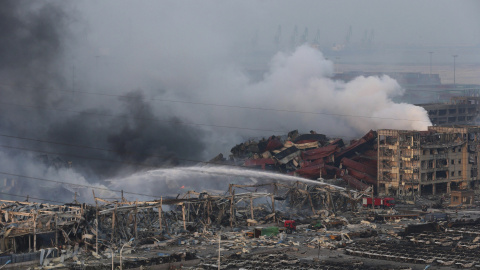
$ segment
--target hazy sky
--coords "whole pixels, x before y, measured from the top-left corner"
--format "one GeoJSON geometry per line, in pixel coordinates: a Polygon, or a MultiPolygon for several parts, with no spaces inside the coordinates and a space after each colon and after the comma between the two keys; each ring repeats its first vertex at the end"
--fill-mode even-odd
{"type": "Polygon", "coordinates": [[[92,42],[101,47],[111,42],[125,42],[130,39],[141,42],[157,44],[174,40],[183,41],[190,45],[207,42],[215,43],[219,45],[226,41],[251,40],[258,30],[258,41],[265,44],[272,43],[278,25],[282,25],[282,40],[289,40],[296,24],[301,35],[304,31],[305,27],[309,27],[309,36],[312,40],[319,29],[322,42],[329,44],[344,42],[349,26],[352,26],[351,42],[360,42],[366,30],[375,32],[374,41],[379,44],[411,44],[441,46],[460,45],[480,46],[480,1],[382,1],[377,1],[132,1],[74,1],[78,11],[90,26],[92,42]],[[204,40],[216,37],[220,40],[204,40]]]}

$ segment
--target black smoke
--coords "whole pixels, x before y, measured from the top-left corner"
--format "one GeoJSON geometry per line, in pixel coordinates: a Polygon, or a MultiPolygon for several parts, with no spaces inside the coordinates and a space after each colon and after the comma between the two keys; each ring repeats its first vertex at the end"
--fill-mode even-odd
{"type": "Polygon", "coordinates": [[[67,35],[66,28],[68,20],[61,4],[46,3],[42,5],[35,5],[31,1],[15,0],[5,0],[0,4],[0,73],[2,82],[1,89],[3,99],[8,98],[18,101],[29,101],[44,105],[56,100],[47,89],[54,87],[61,87],[64,81],[58,73],[60,61],[65,49],[61,39],[67,35]]]}
{"type": "Polygon", "coordinates": [[[141,91],[136,90],[119,99],[123,105],[121,110],[112,117],[99,117],[97,116],[109,114],[108,110],[95,110],[85,111],[87,114],[78,114],[52,124],[49,128],[48,136],[56,141],[74,141],[78,144],[91,146],[111,151],[100,151],[88,149],[77,149],[76,154],[84,156],[91,156],[98,159],[94,162],[88,159],[76,158],[76,166],[95,175],[108,176],[114,176],[115,174],[155,168],[162,168],[185,164],[191,164],[188,160],[199,160],[204,149],[203,139],[204,133],[187,125],[177,124],[181,120],[174,118],[160,118],[155,115],[152,104],[146,101],[141,91]]]}
{"type": "MultiPolygon", "coordinates": [[[[70,170],[92,182],[98,181],[121,174],[161,167],[170,167],[184,164],[187,159],[196,160],[200,159],[204,146],[204,132],[190,126],[175,124],[182,121],[174,116],[157,116],[153,104],[145,99],[142,91],[136,90],[119,99],[106,99],[99,102],[95,96],[81,96],[64,92],[71,89],[66,64],[70,58],[66,40],[73,39],[69,24],[79,23],[63,1],[40,2],[17,0],[4,0],[0,5],[0,134],[61,143],[57,144],[0,136],[0,165],[0,171],[39,177],[55,177],[51,170],[70,170]],[[55,164],[65,164],[61,166],[54,166],[44,160],[56,160],[55,164]],[[37,152],[25,151],[34,148],[37,152]],[[5,146],[24,149],[12,149],[5,146]]],[[[37,187],[42,186],[41,182],[28,182],[19,181],[13,190],[18,194],[26,194],[37,187]]],[[[114,94],[117,90],[112,88],[107,90],[114,94]]],[[[13,177],[0,176],[0,180],[13,177]]],[[[77,90],[84,91],[79,83],[77,90]]],[[[56,180],[70,182],[60,177],[56,180]]]]}

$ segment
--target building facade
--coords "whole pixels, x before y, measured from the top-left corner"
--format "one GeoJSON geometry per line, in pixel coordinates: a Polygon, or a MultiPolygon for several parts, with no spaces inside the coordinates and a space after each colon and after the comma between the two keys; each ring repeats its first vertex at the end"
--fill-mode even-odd
{"type": "Polygon", "coordinates": [[[396,130],[384,129],[378,131],[378,138],[377,142],[378,154],[377,192],[382,195],[402,195],[415,194],[419,195],[426,194],[449,193],[453,190],[478,189],[480,181],[478,163],[479,156],[480,126],[462,126],[446,127],[432,126],[426,131],[396,130]]]}

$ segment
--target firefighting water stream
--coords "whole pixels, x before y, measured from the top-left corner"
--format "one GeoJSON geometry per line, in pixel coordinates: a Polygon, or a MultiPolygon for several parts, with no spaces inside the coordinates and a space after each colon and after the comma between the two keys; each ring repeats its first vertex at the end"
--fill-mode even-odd
{"type": "Polygon", "coordinates": [[[298,177],[263,171],[259,171],[228,167],[224,166],[204,166],[195,166],[191,167],[184,167],[152,170],[135,174],[124,178],[109,180],[111,189],[135,190],[136,193],[149,194],[156,197],[165,196],[175,196],[190,190],[200,192],[207,190],[213,191],[218,190],[219,193],[224,193],[228,188],[228,184],[255,184],[264,181],[270,182],[275,181],[291,184],[298,181],[308,184],[317,185],[328,185],[336,189],[344,190],[344,188],[330,184],[298,177]]]}

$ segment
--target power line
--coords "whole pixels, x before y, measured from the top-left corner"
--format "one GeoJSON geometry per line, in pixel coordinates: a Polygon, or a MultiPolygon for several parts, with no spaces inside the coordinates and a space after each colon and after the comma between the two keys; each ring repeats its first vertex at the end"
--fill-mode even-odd
{"type": "MultiPolygon", "coordinates": [[[[267,111],[282,112],[293,113],[306,114],[323,115],[334,116],[347,117],[370,118],[377,119],[394,120],[398,120],[416,122],[428,122],[428,121],[408,119],[394,118],[381,117],[377,117],[357,115],[342,114],[328,113],[324,113],[307,111],[293,110],[282,109],[266,108],[254,107],[246,106],[230,105],[211,103],[194,102],[188,101],[172,100],[164,99],[150,98],[149,100],[164,102],[174,103],[178,103],[194,105],[221,107],[232,108],[254,110],[267,111]]],[[[114,97],[129,98],[136,98],[134,97],[130,97],[126,95],[122,95],[101,93],[97,93],[85,91],[74,91],[57,89],[59,91],[73,93],[80,93],[94,95],[110,96],[114,97]]]]}
{"type": "MultiPolygon", "coordinates": [[[[43,107],[26,105],[9,103],[1,102],[0,100],[0,104],[31,108],[54,111],[71,112],[80,114],[84,114],[96,116],[125,118],[126,119],[136,119],[144,121],[169,122],[167,123],[178,124],[189,125],[206,126],[224,128],[238,129],[243,130],[258,131],[262,131],[283,133],[287,133],[290,131],[263,129],[257,129],[240,127],[230,126],[211,125],[205,124],[190,123],[178,121],[173,121],[156,119],[152,118],[143,118],[124,116],[120,115],[106,114],[93,113],[89,112],[59,109],[54,109],[43,107]]],[[[333,137],[340,137],[354,139],[358,137],[352,137],[337,135],[327,135],[333,137]]],[[[96,149],[93,147],[89,147],[87,148],[96,149]]],[[[194,161],[197,162],[203,162],[201,161],[194,161]]],[[[107,150],[110,151],[115,151],[113,150],[107,150]]]]}
{"type": "Polygon", "coordinates": [[[132,165],[145,167],[153,169],[157,169],[159,167],[157,166],[147,165],[140,163],[129,162],[106,159],[90,157],[76,155],[72,154],[64,153],[52,152],[34,149],[33,149],[18,147],[4,145],[0,145],[0,147],[5,148],[19,150],[24,151],[35,152],[53,155],[69,156],[78,158],[94,160],[112,162],[132,165]]]}
{"type": "MultiPolygon", "coordinates": [[[[379,117],[356,115],[347,114],[325,113],[308,111],[294,110],[281,109],[269,108],[265,108],[246,106],[231,105],[214,103],[208,103],[188,101],[174,100],[166,99],[150,98],[149,100],[157,101],[162,102],[177,103],[195,105],[209,106],[241,109],[256,110],[265,111],[282,112],[304,114],[322,115],[344,117],[349,117],[362,118],[373,119],[394,120],[416,122],[429,122],[423,120],[405,119],[399,118],[379,117]]],[[[70,93],[79,93],[93,95],[113,97],[119,97],[129,99],[137,98],[126,95],[115,94],[105,93],[100,93],[85,91],[75,91],[58,89],[48,88],[41,88],[39,89],[51,90],[70,93]]],[[[7,84],[0,84],[5,86],[7,84]]],[[[12,87],[11,85],[8,86],[12,87]]]]}
{"type": "MultiPolygon", "coordinates": [[[[18,178],[14,180],[19,180],[23,178],[41,181],[68,185],[75,186],[83,188],[89,188],[97,190],[103,190],[111,192],[116,192],[126,194],[136,195],[140,196],[144,196],[158,199],[159,196],[156,196],[147,194],[131,192],[120,190],[111,189],[99,187],[88,185],[72,183],[55,180],[37,177],[29,176],[0,171],[0,174],[9,176],[18,177],[18,178]]],[[[192,171],[193,172],[200,173],[217,175],[226,176],[232,176],[232,174],[220,172],[213,172],[200,169],[192,171]]],[[[279,176],[287,176],[285,175],[279,174],[279,176]]],[[[312,182],[313,180],[304,179],[312,182]]],[[[246,169],[246,171],[254,171],[250,170],[246,169]]],[[[233,174],[233,176],[239,176],[234,174],[233,174]]],[[[322,184],[320,181],[318,184],[322,184]]],[[[247,177],[249,176],[244,176],[247,177]]]]}
{"type": "Polygon", "coordinates": [[[68,144],[70,143],[56,142],[50,141],[37,139],[22,137],[10,135],[0,134],[1,137],[4,137],[16,139],[27,140],[31,141],[47,143],[60,145],[76,147],[89,149],[105,151],[118,153],[118,151],[109,149],[106,149],[89,146],[84,145],[68,144]]]}
{"type": "MultiPolygon", "coordinates": [[[[220,128],[226,128],[243,130],[258,131],[276,132],[285,134],[291,131],[280,130],[262,129],[249,128],[232,126],[214,125],[184,122],[181,121],[163,120],[152,118],[145,118],[124,116],[120,115],[106,114],[96,113],[84,111],[80,111],[61,109],[55,109],[38,106],[1,102],[0,100],[0,104],[22,107],[25,107],[35,109],[39,109],[49,111],[55,111],[68,112],[96,116],[109,117],[116,118],[135,119],[145,121],[164,122],[174,124],[185,125],[206,126],[220,128]]],[[[340,135],[336,135],[330,134],[329,137],[344,138],[356,139],[357,137],[346,136],[340,135]]],[[[407,121],[409,120],[402,119],[388,118],[391,120],[402,120],[407,121]]],[[[417,120],[420,122],[429,122],[425,121],[417,120]]],[[[376,117],[369,117],[374,119],[378,117],[376,117]]]]}
{"type": "Polygon", "coordinates": [[[69,202],[58,201],[46,199],[33,197],[31,196],[25,196],[21,195],[13,194],[2,192],[0,192],[0,194],[12,196],[16,197],[20,197],[28,199],[32,199],[41,201],[45,201],[50,202],[64,204],[68,203],[69,202]]]}
{"type": "MultiPolygon", "coordinates": [[[[107,159],[93,158],[84,156],[80,156],[66,153],[59,153],[33,149],[2,145],[0,147],[8,148],[13,149],[24,151],[38,152],[47,154],[58,155],[72,156],[78,158],[97,160],[112,162],[121,163],[138,166],[149,167],[147,168],[157,169],[158,167],[153,166],[142,163],[138,163],[119,161],[107,159]]],[[[95,147],[84,145],[80,145],[68,143],[50,141],[23,137],[10,135],[0,134],[0,137],[4,137],[23,140],[27,140],[36,142],[54,144],[75,147],[102,151],[118,153],[118,151],[103,148],[95,147]]],[[[218,165],[231,167],[242,168],[246,167],[234,164],[228,164],[215,162],[205,161],[190,159],[175,157],[176,159],[188,162],[205,164],[208,165],[218,165]]],[[[151,155],[147,157],[156,157],[163,158],[165,157],[155,155],[151,155]]],[[[129,154],[137,154],[135,153],[126,153],[129,154]]]]}
{"type": "Polygon", "coordinates": [[[16,174],[0,171],[0,174],[17,177],[19,177],[18,179],[24,178],[36,180],[40,181],[56,183],[69,185],[81,187],[85,188],[89,188],[99,190],[103,190],[111,192],[117,192],[121,193],[122,192],[125,194],[130,194],[134,195],[145,196],[154,198],[158,198],[158,196],[155,196],[147,194],[137,193],[111,189],[98,187],[89,185],[87,185],[72,183],[64,182],[56,180],[42,178],[29,176],[22,175],[16,174]]]}
{"type": "MultiPolygon", "coordinates": [[[[44,143],[54,144],[75,147],[102,151],[118,153],[118,151],[110,149],[101,148],[84,145],[80,145],[67,143],[50,141],[30,138],[15,136],[10,135],[0,134],[1,137],[4,137],[16,139],[26,140],[44,143]]],[[[176,159],[185,161],[189,162],[198,163],[229,166],[242,167],[237,165],[219,163],[203,161],[183,158],[175,157],[176,159]]],[[[130,163],[136,165],[157,168],[153,166],[140,163],[130,163]]],[[[165,158],[157,155],[150,155],[147,157],[154,157],[165,158]]],[[[90,159],[92,158],[80,156],[76,156],[74,157],[90,159]]],[[[125,162],[110,160],[103,160],[105,161],[118,162],[125,163],[125,162]]],[[[50,154],[67,155],[71,154],[52,153],[50,154]]],[[[29,151],[30,149],[23,148],[17,150],[22,150],[29,151]]],[[[127,152],[128,155],[137,154],[133,152],[127,152]]],[[[10,146],[0,146],[1,147],[14,148],[10,146]]]]}
{"type": "MultiPolygon", "coordinates": [[[[48,179],[21,175],[4,172],[0,171],[0,175],[1,174],[18,177],[28,178],[43,181],[57,183],[66,184],[80,187],[97,189],[100,190],[104,190],[114,192],[122,192],[122,190],[115,190],[106,188],[102,188],[89,185],[86,185],[71,183],[48,179]]],[[[0,145],[0,147],[8,148],[13,149],[25,151],[45,153],[49,154],[60,155],[64,155],[71,156],[88,159],[97,160],[109,161],[113,162],[126,163],[126,162],[115,161],[111,160],[92,158],[68,154],[57,153],[38,150],[10,146],[0,145]]],[[[227,176],[231,176],[231,174],[219,172],[212,172],[203,170],[195,170],[195,172],[210,174],[217,175],[227,176]]],[[[156,196],[146,194],[130,192],[124,192],[122,193],[130,194],[134,195],[147,196],[155,198],[159,198],[156,196]]],[[[247,171],[254,171],[241,166],[236,165],[220,164],[226,166],[231,166],[238,167],[247,171]]],[[[130,163],[132,164],[139,165],[147,167],[151,167],[155,169],[159,169],[159,168],[137,163],[130,163]]],[[[207,161],[203,163],[208,163],[207,161]]]]}
{"type": "Polygon", "coordinates": [[[89,112],[85,111],[81,111],[61,109],[56,108],[56,109],[38,106],[27,105],[23,104],[8,103],[4,102],[0,102],[0,104],[14,106],[24,107],[49,111],[55,111],[75,113],[86,115],[89,115],[118,118],[135,119],[145,121],[163,122],[180,125],[208,126],[209,127],[220,128],[224,128],[244,130],[257,131],[280,132],[285,133],[286,131],[264,129],[250,128],[221,125],[202,124],[189,122],[184,122],[177,120],[163,120],[152,118],[134,117],[110,114],[89,112]]]}

